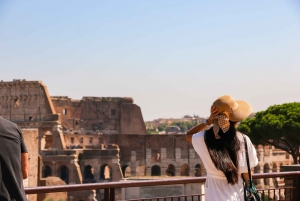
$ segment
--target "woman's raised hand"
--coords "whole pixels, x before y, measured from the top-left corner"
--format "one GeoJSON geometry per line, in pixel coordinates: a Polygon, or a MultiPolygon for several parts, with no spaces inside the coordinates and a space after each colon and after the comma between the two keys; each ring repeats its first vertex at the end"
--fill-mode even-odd
{"type": "Polygon", "coordinates": [[[208,125],[212,124],[215,119],[217,119],[218,113],[219,115],[217,108],[213,106],[211,106],[211,112],[210,117],[206,120],[207,124],[208,125]]]}

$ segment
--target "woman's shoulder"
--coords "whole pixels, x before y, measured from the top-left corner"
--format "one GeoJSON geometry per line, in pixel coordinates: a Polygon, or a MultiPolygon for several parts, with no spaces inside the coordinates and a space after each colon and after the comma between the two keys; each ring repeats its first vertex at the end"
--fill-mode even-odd
{"type": "Polygon", "coordinates": [[[201,131],[197,133],[192,136],[192,140],[196,140],[203,139],[205,134],[205,131],[201,131]]]}
{"type": "Polygon", "coordinates": [[[245,142],[244,141],[245,138],[247,143],[252,143],[249,137],[246,135],[238,131],[237,134],[238,137],[241,142],[245,142]]]}
{"type": "Polygon", "coordinates": [[[192,138],[192,144],[195,149],[198,150],[198,148],[202,148],[204,146],[205,142],[204,138],[205,132],[206,131],[203,131],[199,132],[193,135],[192,138]]]}

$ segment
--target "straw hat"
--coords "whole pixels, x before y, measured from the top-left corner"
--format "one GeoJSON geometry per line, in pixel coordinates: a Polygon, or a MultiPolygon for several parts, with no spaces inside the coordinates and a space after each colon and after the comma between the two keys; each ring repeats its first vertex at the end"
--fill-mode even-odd
{"type": "Polygon", "coordinates": [[[228,113],[229,117],[229,120],[236,122],[241,121],[246,118],[251,114],[252,110],[252,108],[250,104],[244,101],[238,100],[237,102],[232,96],[226,95],[219,97],[218,99],[214,101],[213,106],[216,107],[219,113],[224,113],[224,112],[228,113]]]}

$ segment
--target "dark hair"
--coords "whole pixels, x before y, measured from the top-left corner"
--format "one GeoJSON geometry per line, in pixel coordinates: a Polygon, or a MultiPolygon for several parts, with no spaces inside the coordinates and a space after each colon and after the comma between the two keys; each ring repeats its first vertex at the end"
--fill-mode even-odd
{"type": "Polygon", "coordinates": [[[240,148],[240,142],[236,135],[237,131],[235,127],[235,122],[230,121],[230,126],[229,130],[225,133],[220,128],[219,133],[220,139],[216,139],[213,131],[213,127],[206,131],[204,137],[205,142],[209,153],[212,160],[216,168],[224,173],[227,179],[228,183],[233,184],[238,183],[238,161],[237,152],[240,148]]]}

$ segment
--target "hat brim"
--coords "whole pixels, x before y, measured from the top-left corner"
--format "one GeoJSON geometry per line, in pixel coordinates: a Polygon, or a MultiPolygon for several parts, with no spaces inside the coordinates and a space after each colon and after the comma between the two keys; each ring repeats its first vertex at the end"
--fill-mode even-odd
{"type": "Polygon", "coordinates": [[[229,119],[232,121],[236,122],[241,121],[248,117],[251,114],[252,110],[252,106],[248,103],[244,101],[238,100],[240,101],[235,101],[238,103],[238,107],[233,111],[234,112],[230,114],[229,119]]]}

